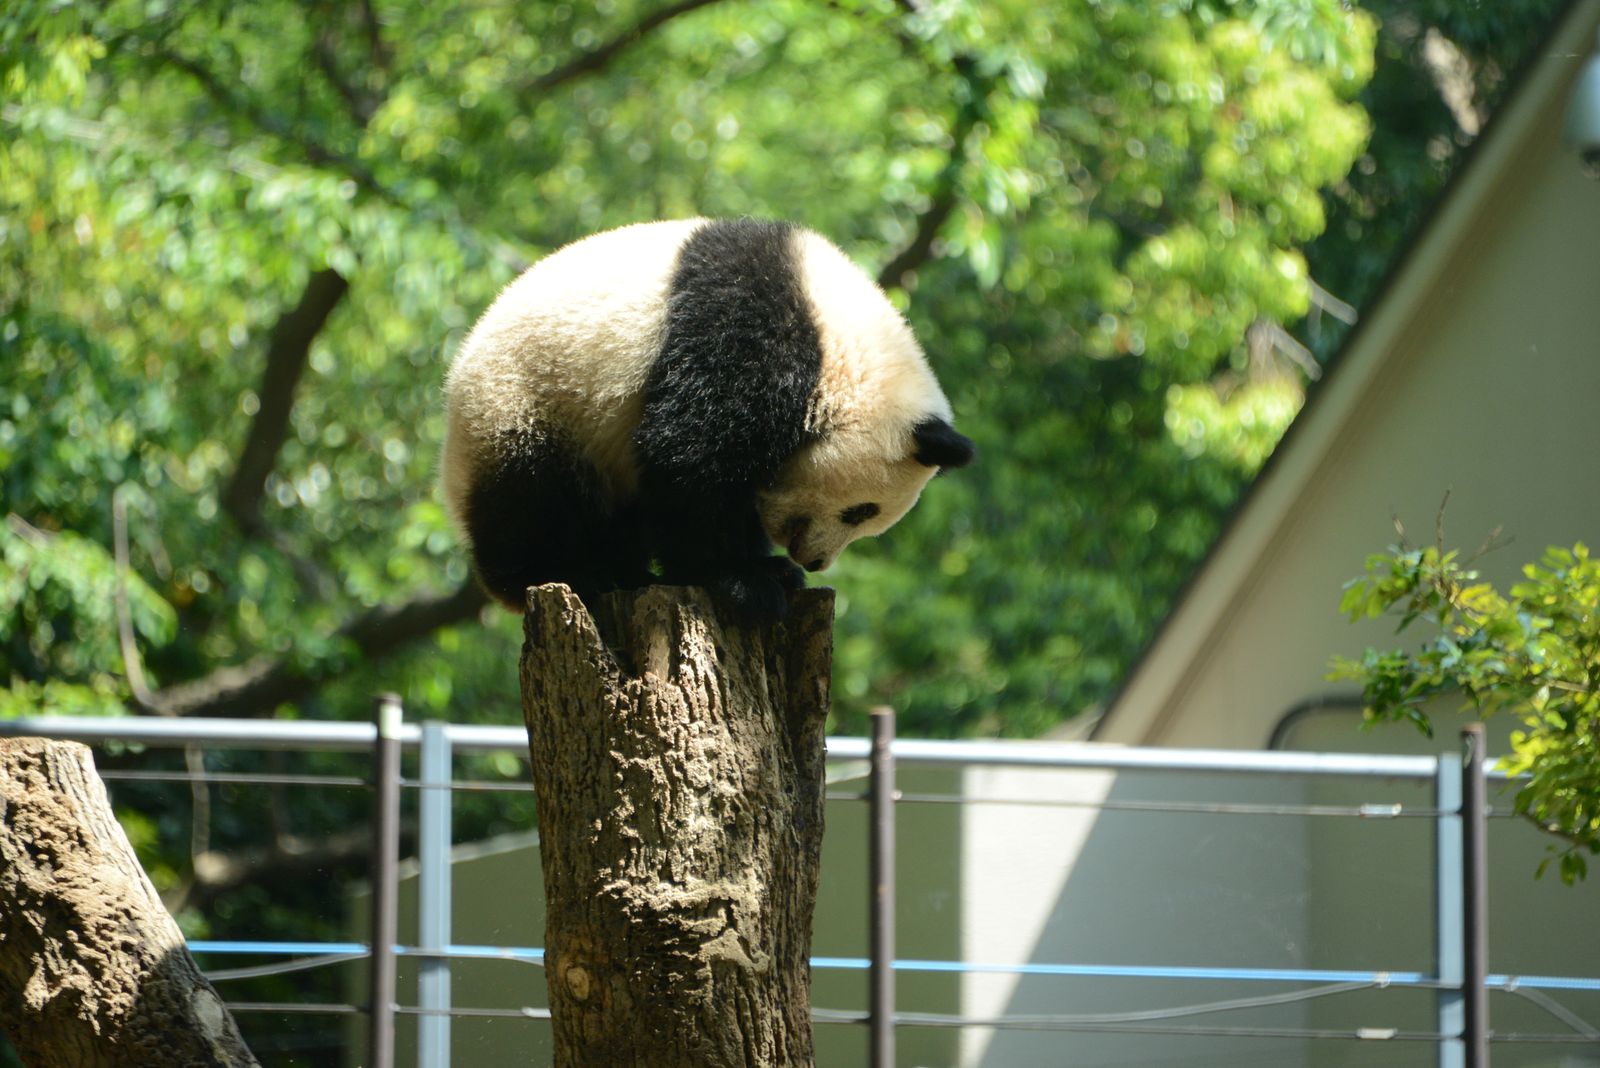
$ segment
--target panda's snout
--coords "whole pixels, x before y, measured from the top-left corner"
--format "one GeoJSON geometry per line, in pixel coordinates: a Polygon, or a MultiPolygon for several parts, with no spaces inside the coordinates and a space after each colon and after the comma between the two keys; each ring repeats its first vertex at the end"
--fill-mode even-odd
{"type": "Polygon", "coordinates": [[[782,533],[787,536],[787,549],[791,556],[796,558],[800,555],[803,538],[808,531],[811,524],[810,517],[803,515],[794,515],[783,524],[782,533]]]}
{"type": "Polygon", "coordinates": [[[817,572],[822,570],[826,565],[825,559],[820,557],[803,565],[805,570],[809,572],[817,572]]]}

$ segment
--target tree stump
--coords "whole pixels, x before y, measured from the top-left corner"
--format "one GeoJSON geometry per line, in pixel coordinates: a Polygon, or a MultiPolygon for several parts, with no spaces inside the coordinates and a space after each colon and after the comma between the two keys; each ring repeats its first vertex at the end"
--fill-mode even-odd
{"type": "Polygon", "coordinates": [[[823,818],[824,726],[829,703],[833,602],[831,589],[794,593],[786,622],[753,628],[731,624],[702,589],[658,586],[600,597],[595,618],[566,586],[547,585],[530,590],[521,668],[524,713],[529,732],[547,902],[546,961],[557,1068],[783,1068],[813,1064],[809,956],[823,818]]]}
{"type": "Polygon", "coordinates": [[[111,808],[87,746],[33,738],[0,739],[0,1023],[28,1068],[240,1068],[257,1065],[220,999],[188,954],[184,939],[140,865],[111,808]]]}

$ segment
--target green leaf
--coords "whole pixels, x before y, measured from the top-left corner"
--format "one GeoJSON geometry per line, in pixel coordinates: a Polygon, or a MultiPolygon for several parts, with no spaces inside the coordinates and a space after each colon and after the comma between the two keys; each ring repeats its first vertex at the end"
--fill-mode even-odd
{"type": "MultiPolygon", "coordinates": [[[[1460,692],[1475,715],[1486,716],[1508,710],[1526,726],[1512,735],[1514,753],[1507,770],[1531,777],[1517,792],[1514,806],[1567,844],[1558,868],[1564,883],[1583,879],[1588,869],[1575,851],[1600,851],[1600,757],[1592,743],[1600,733],[1600,697],[1594,680],[1600,677],[1600,614],[1595,609],[1599,595],[1585,578],[1573,584],[1560,578],[1560,570],[1587,558],[1581,545],[1570,551],[1555,547],[1542,554],[1550,570],[1527,565],[1528,580],[1515,585],[1507,598],[1485,583],[1465,584],[1471,573],[1455,565],[1455,551],[1397,549],[1367,560],[1367,573],[1396,576],[1380,603],[1387,609],[1399,609],[1401,630],[1427,617],[1437,632],[1415,652],[1367,650],[1359,661],[1334,656],[1328,677],[1361,682],[1369,720],[1405,718],[1426,732],[1432,730],[1421,706],[1443,693],[1460,692]],[[1402,588],[1416,591],[1397,597],[1402,588]],[[1434,606],[1425,617],[1422,605],[1434,606]]],[[[1353,579],[1341,599],[1341,608],[1352,602],[1353,579]]]]}

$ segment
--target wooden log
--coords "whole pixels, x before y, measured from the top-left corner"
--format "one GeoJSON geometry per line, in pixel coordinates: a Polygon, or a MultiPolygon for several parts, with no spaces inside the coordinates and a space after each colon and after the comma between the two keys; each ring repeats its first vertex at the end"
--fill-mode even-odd
{"type": "Polygon", "coordinates": [[[701,589],[657,587],[602,596],[594,617],[566,586],[531,589],[520,674],[536,791],[547,904],[546,965],[558,1068],[786,1068],[813,1064],[809,957],[823,819],[824,726],[829,703],[833,596],[826,588],[795,593],[785,623],[754,627],[735,626],[701,589]]]}
{"type": "Polygon", "coordinates": [[[137,860],[128,839],[115,818],[87,746],[35,738],[0,738],[0,1024],[28,1068],[240,1068],[257,1065],[220,998],[188,954],[184,939],[137,860]]]}

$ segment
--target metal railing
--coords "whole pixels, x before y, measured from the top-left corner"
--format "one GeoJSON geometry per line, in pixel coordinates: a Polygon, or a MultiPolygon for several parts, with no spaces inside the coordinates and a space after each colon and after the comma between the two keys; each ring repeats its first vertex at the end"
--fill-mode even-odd
{"type": "MultiPolygon", "coordinates": [[[[1499,774],[1484,768],[1482,734],[1467,735],[1465,753],[1438,757],[1124,748],[1075,743],[893,739],[892,713],[874,714],[874,738],[829,738],[829,760],[868,762],[868,789],[851,797],[871,801],[869,957],[814,957],[814,968],[869,971],[868,1012],[815,1010],[816,1022],[867,1025],[874,1068],[892,1065],[896,1026],[1013,1028],[1163,1035],[1251,1035],[1282,1038],[1422,1041],[1436,1044],[1440,1068],[1482,1068],[1487,1062],[1486,990],[1514,990],[1534,1000],[1545,990],[1600,992],[1600,977],[1486,975],[1485,824],[1490,814],[1483,783],[1499,774]],[[1429,819],[1435,824],[1434,916],[1436,957],[1432,972],[926,960],[896,958],[892,921],[895,806],[908,803],[1064,805],[1108,810],[1429,819]],[[1350,806],[1210,802],[979,798],[896,792],[895,764],[1210,773],[1251,776],[1378,778],[1432,784],[1432,807],[1366,804],[1350,806]],[[1157,1012],[981,1018],[895,1010],[892,975],[911,972],[1313,984],[1313,988],[1157,1012]],[[1294,1029],[1158,1025],[1157,1020],[1316,998],[1350,989],[1410,988],[1436,991],[1437,1024],[1432,1031],[1294,1029]]],[[[517,960],[542,965],[542,948],[455,944],[451,936],[452,796],[468,789],[526,790],[527,784],[455,780],[454,756],[508,751],[526,755],[524,728],[402,721],[397,697],[379,698],[374,722],[45,717],[0,721],[0,735],[33,735],[98,744],[113,742],[163,747],[370,752],[373,777],[106,771],[103,778],[373,787],[372,932],[368,942],[193,942],[194,951],[308,958],[281,965],[210,973],[226,979],[367,958],[371,979],[368,1005],[232,1003],[234,1011],[367,1013],[372,1068],[393,1068],[394,1016],[417,1016],[419,1068],[445,1068],[449,1063],[451,1018],[493,1016],[547,1020],[549,1010],[460,1007],[451,1004],[451,961],[475,959],[517,960]],[[418,923],[415,944],[400,944],[395,919],[400,788],[418,790],[418,923]],[[394,963],[401,956],[419,959],[418,1004],[398,1004],[394,963]],[[418,753],[418,779],[402,778],[401,751],[418,753]]],[[[1543,1007],[1574,1028],[1574,1034],[1493,1036],[1493,1041],[1600,1042],[1600,1032],[1547,998],[1543,1007]]]]}

